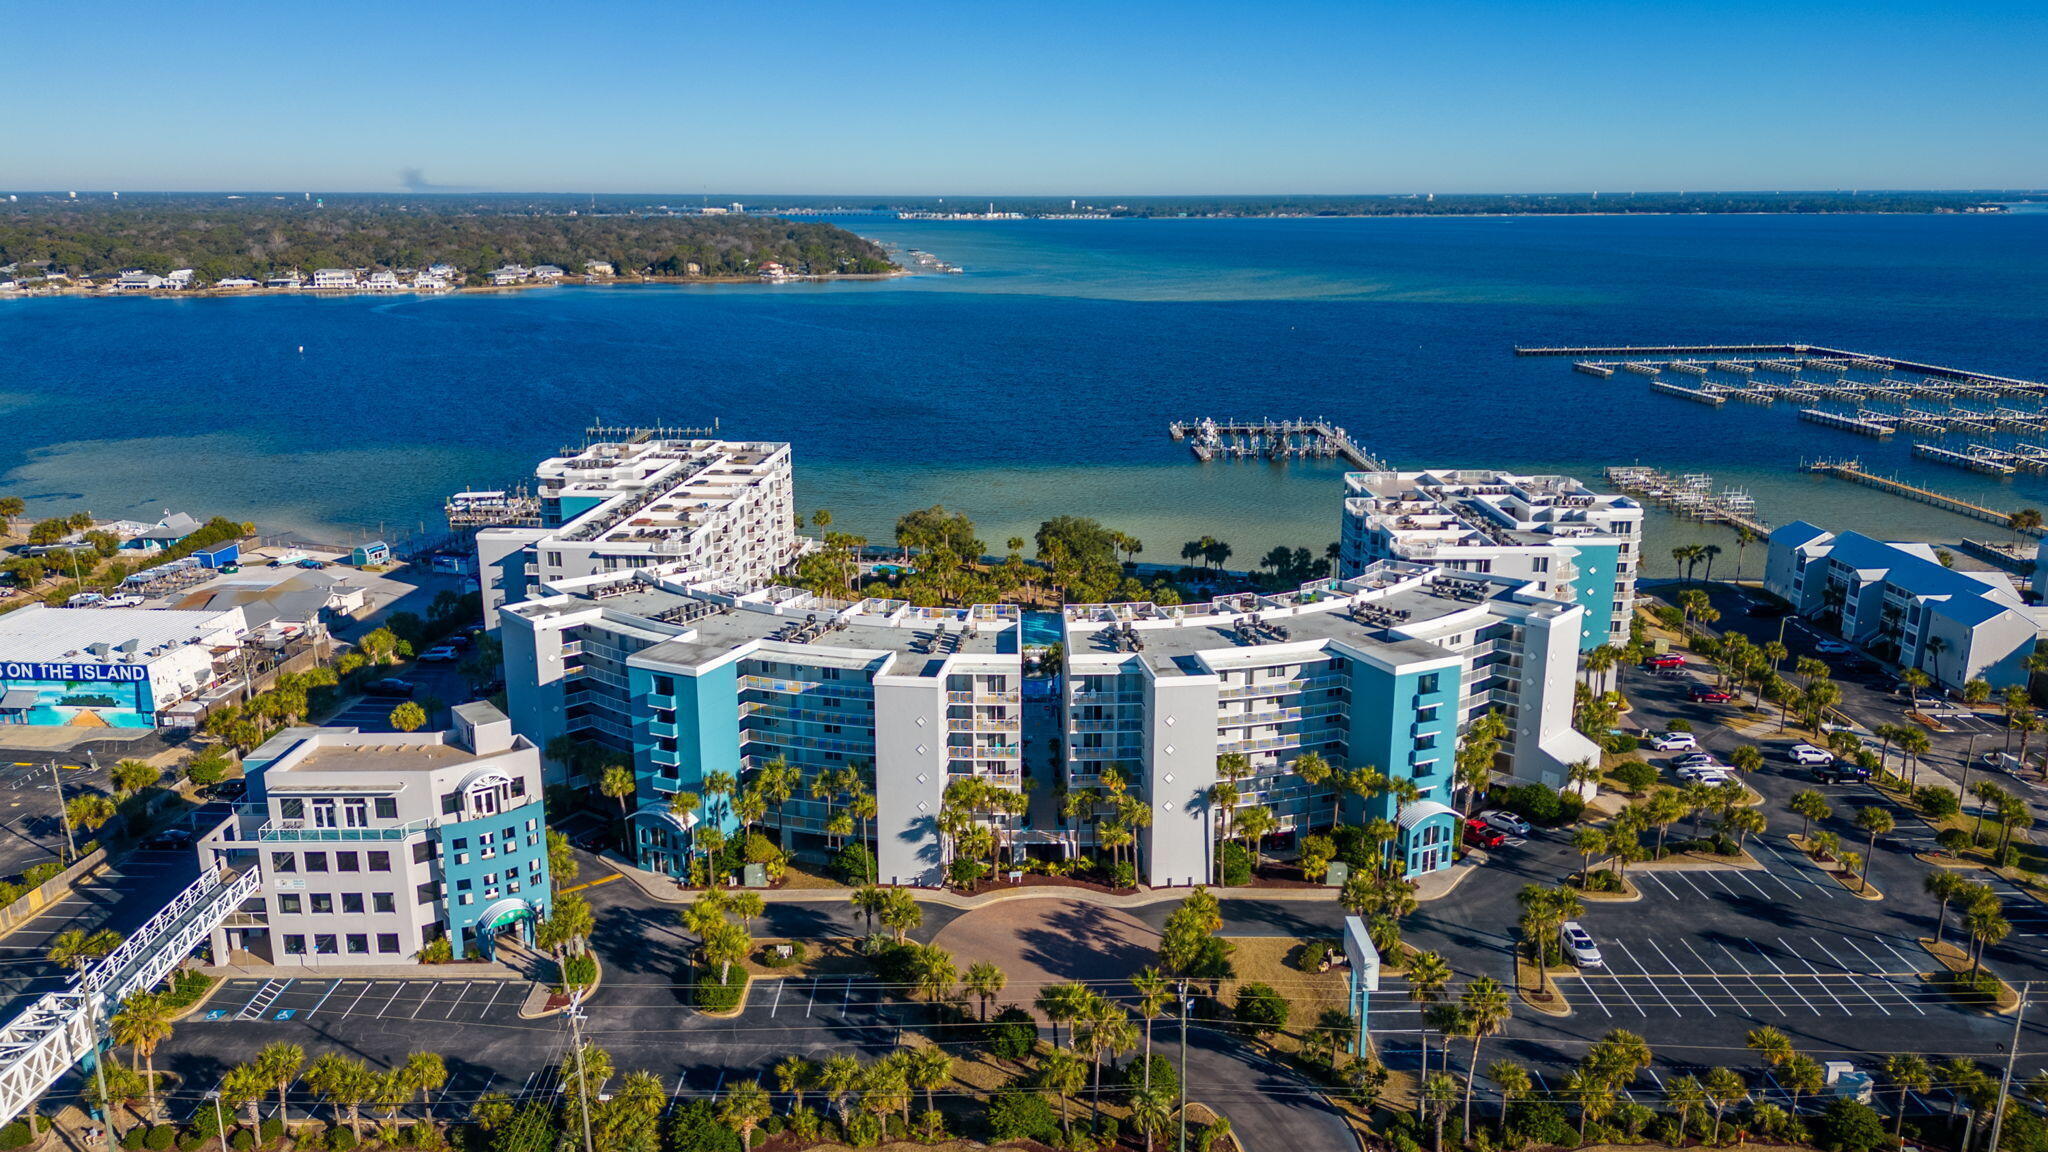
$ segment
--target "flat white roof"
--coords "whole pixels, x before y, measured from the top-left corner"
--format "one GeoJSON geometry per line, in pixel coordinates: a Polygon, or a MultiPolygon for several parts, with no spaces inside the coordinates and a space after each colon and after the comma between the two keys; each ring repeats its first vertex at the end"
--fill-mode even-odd
{"type": "Polygon", "coordinates": [[[243,616],[238,608],[221,611],[184,611],[135,608],[54,608],[31,605],[0,616],[0,662],[98,662],[100,658],[85,654],[86,646],[97,643],[119,646],[135,640],[138,657],[165,644],[180,645],[199,639],[215,639],[220,633],[244,630],[243,616]]]}

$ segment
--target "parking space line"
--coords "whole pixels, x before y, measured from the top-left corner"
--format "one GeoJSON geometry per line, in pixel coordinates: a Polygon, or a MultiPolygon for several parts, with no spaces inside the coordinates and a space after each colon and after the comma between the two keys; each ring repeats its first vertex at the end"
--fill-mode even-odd
{"type": "Polygon", "coordinates": [[[1723,877],[1723,873],[1719,870],[1707,870],[1703,873],[1727,894],[1733,897],[1739,894],[1726,881],[1723,877]]]}
{"type": "Polygon", "coordinates": [[[1686,976],[1654,940],[1650,939],[1648,943],[1655,949],[1664,962],[1679,979],[1681,983],[1700,1003],[1710,1017],[1717,1015],[1707,1001],[1690,983],[1686,976]]]}
{"type": "Polygon", "coordinates": [[[1642,876],[1654,883],[1668,896],[1675,899],[1677,895],[1671,888],[1658,878],[1655,872],[1643,872],[1642,876]]]}
{"type": "Polygon", "coordinates": [[[1629,963],[1633,965],[1646,980],[1650,987],[1676,1015],[1682,1015],[1656,980],[1625,945],[1617,939],[1614,943],[1628,959],[1629,963]]]}
{"type": "Polygon", "coordinates": [[[460,1006],[474,982],[464,982],[457,995],[450,1004],[448,1013],[442,1018],[446,1020],[453,1019],[456,1011],[460,1006]]]}
{"type": "Polygon", "coordinates": [[[1613,1014],[1606,1006],[1604,1002],[1598,995],[1593,986],[1594,982],[1590,979],[1582,979],[1581,983],[1591,997],[1606,1017],[1611,1019],[1613,1014]]]}
{"type": "Polygon", "coordinates": [[[775,1017],[779,1011],[780,1002],[783,997],[784,985],[788,982],[779,980],[777,982],[776,994],[770,1012],[771,1019],[775,1017]]]}
{"type": "Polygon", "coordinates": [[[1704,898],[1710,895],[1698,886],[1690,877],[1687,873],[1683,871],[1672,873],[1685,882],[1687,886],[1692,888],[1696,893],[1704,898]]]}
{"type": "Polygon", "coordinates": [[[1782,967],[1753,941],[1746,938],[1745,942],[1776,971],[1788,991],[1797,997],[1818,1016],[1823,1014],[1796,986],[1782,967]]]}
{"type": "Polygon", "coordinates": [[[406,982],[401,980],[397,984],[389,1000],[375,1014],[380,1018],[384,1018],[386,1013],[390,1010],[406,986],[406,982]]]}
{"type": "MultiPolygon", "coordinates": [[[[1792,871],[1799,880],[1815,888],[1828,898],[1833,899],[1836,895],[1829,887],[1834,883],[1830,880],[1825,884],[1805,873],[1805,859],[1803,855],[1791,863],[1792,871]]],[[[1791,859],[1766,842],[1766,848],[1782,860],[1791,859]]]]}
{"type": "Polygon", "coordinates": [[[436,984],[427,981],[426,989],[421,996],[418,1003],[408,1017],[410,1019],[417,1019],[418,1015],[433,998],[436,990],[436,984]]]}
{"type": "Polygon", "coordinates": [[[351,1015],[362,1000],[378,982],[374,981],[367,981],[363,989],[347,1008],[342,1010],[343,1017],[351,1015]]]}
{"type": "MultiPolygon", "coordinates": [[[[1787,947],[1788,952],[1804,963],[1814,975],[1818,984],[1845,1014],[1852,1014],[1846,1006],[1827,984],[1824,977],[1810,959],[1792,947],[1780,938],[1779,943],[1787,947]]],[[[1862,991],[1865,996],[1886,1015],[1890,1015],[1889,1011],[1877,1002],[1876,998],[1854,981],[1853,976],[1850,976],[1850,982],[1857,987],[1857,991],[1862,991]]],[[[1826,952],[1825,946],[1816,939],[1814,941],[1815,946],[1826,952]]],[[[1829,953],[1831,959],[1836,963],[1837,967],[1844,967],[1834,958],[1832,953],[1829,953]]]]}
{"type": "Polygon", "coordinates": [[[843,1016],[850,1005],[852,998],[854,981],[852,977],[848,977],[845,989],[845,995],[840,1008],[843,1016]]]}
{"type": "Polygon", "coordinates": [[[1761,984],[1747,968],[1739,962],[1725,945],[1718,944],[1714,945],[1723,952],[1729,963],[1749,981],[1761,999],[1783,1015],[1788,1014],[1788,1010],[1782,1007],[1766,992],[1761,984]]]}
{"type": "Polygon", "coordinates": [[[1759,896],[1767,900],[1773,899],[1768,892],[1759,885],[1755,881],[1745,870],[1734,870],[1729,873],[1755,889],[1759,896]]]}
{"type": "Polygon", "coordinates": [[[304,1013],[302,1018],[309,1018],[316,1014],[320,1009],[341,985],[346,982],[338,980],[331,984],[315,1005],[304,1013]]]}
{"type": "Polygon", "coordinates": [[[1879,980],[1887,990],[1920,1015],[1926,1014],[1913,999],[1905,994],[1900,988],[1894,977],[1885,974],[1882,966],[1851,937],[1841,937],[1847,945],[1857,951],[1869,966],[1869,974],[1879,980]]]}

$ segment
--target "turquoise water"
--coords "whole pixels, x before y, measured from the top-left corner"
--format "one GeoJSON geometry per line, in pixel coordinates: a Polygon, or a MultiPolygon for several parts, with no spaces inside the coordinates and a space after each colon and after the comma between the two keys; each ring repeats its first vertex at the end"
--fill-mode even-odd
{"type": "MultiPolygon", "coordinates": [[[[900,511],[941,501],[970,511],[993,550],[1063,512],[1096,516],[1146,542],[1140,561],[1176,561],[1181,540],[1215,534],[1246,564],[1277,543],[1319,550],[1337,534],[1342,467],[1333,464],[1195,463],[1163,426],[1192,416],[1328,416],[1398,466],[1493,464],[1594,474],[1604,464],[1640,461],[1748,487],[1772,523],[1802,517],[1894,536],[1947,539],[1997,530],[1795,470],[1802,456],[1843,455],[2001,507],[2048,504],[2048,478],[1997,480],[1914,462],[1909,450],[1799,423],[1790,409],[1710,409],[1650,393],[1640,378],[1592,379],[1559,360],[1513,358],[1515,343],[1808,341],[2039,378],[2048,313],[2048,213],[2010,216],[956,222],[857,221],[860,231],[964,265],[969,274],[834,285],[579,289],[436,298],[0,301],[0,493],[25,496],[32,508],[152,518],[167,507],[253,519],[266,528],[330,541],[435,526],[444,493],[511,482],[590,423],[720,424],[726,435],[793,440],[801,508],[830,507],[839,526],[883,539],[900,511]]],[[[1681,538],[1731,540],[1724,532],[1658,522],[1650,566],[1681,538]]]]}

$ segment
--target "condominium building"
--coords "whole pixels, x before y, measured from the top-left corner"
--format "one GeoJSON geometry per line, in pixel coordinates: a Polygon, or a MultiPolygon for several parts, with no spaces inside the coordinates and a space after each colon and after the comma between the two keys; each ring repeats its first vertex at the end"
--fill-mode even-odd
{"type": "Polygon", "coordinates": [[[486,625],[496,626],[496,606],[519,601],[537,584],[661,565],[679,566],[739,588],[763,586],[802,550],[794,509],[790,447],[786,444],[662,438],[646,435],[624,442],[595,442],[576,454],[545,460],[536,471],[541,508],[541,526],[487,528],[476,535],[486,625]]]}
{"type": "Polygon", "coordinates": [[[1433,470],[1409,472],[1356,472],[1347,474],[1340,552],[1340,575],[1355,575],[1379,560],[1413,561],[1452,570],[1505,576],[1530,583],[1537,594],[1584,606],[1582,649],[1627,641],[1640,559],[1643,508],[1629,497],[1592,491],[1575,478],[1553,475],[1519,475],[1497,470],[1433,470]]]}
{"type": "Polygon", "coordinates": [[[1853,532],[1836,534],[1799,520],[1771,532],[1765,582],[1766,589],[1790,602],[1798,612],[1887,661],[1924,669],[1935,682],[1952,689],[1979,677],[2000,688],[2028,683],[2024,662],[2048,628],[2048,610],[2027,605],[2010,576],[2002,572],[1953,570],[1940,562],[1932,545],[1917,542],[1887,543],[1853,532]]]}
{"type": "Polygon", "coordinates": [[[432,941],[446,938],[459,958],[473,950],[488,956],[502,935],[516,932],[530,945],[535,921],[545,916],[550,887],[539,751],[488,703],[456,707],[452,732],[367,734],[350,728],[292,728],[270,739],[244,761],[250,787],[233,815],[200,837],[197,847],[203,868],[260,869],[261,894],[213,931],[216,959],[247,953],[256,963],[308,967],[404,963],[432,941]]]}
{"type": "MultiPolygon", "coordinates": [[[[558,583],[548,595],[505,607],[501,615],[510,709],[521,732],[543,746],[560,734],[590,740],[630,754],[638,782],[634,832],[638,862],[661,873],[682,874],[688,835],[701,820],[731,831],[738,824],[729,795],[710,794],[706,780],[721,773],[735,779],[774,760],[798,768],[802,782],[768,820],[788,844],[823,843],[835,799],[811,795],[819,775],[854,768],[873,777],[879,876],[889,883],[936,883],[940,866],[935,825],[948,781],[973,775],[1010,791],[1021,787],[1020,716],[1023,673],[1016,608],[924,609],[899,601],[832,602],[782,587],[735,594],[692,584],[674,574],[642,571],[558,583]],[[679,817],[668,800],[679,791],[698,794],[704,807],[679,817]]],[[[1017,817],[991,813],[986,821],[1006,836],[1018,831],[1017,817]]]]}
{"type": "Polygon", "coordinates": [[[561,582],[500,612],[511,714],[519,731],[539,745],[566,734],[630,753],[636,771],[635,852],[642,866],[676,874],[700,820],[735,827],[729,796],[706,793],[714,774],[738,779],[774,760],[797,766],[803,782],[761,821],[793,848],[827,846],[836,796],[810,793],[818,775],[851,767],[871,777],[878,810],[872,834],[885,883],[938,883],[950,848],[937,823],[948,782],[971,776],[1032,796],[1026,812],[979,814],[1012,853],[1068,856],[1095,848],[1093,827],[1063,818],[1057,792],[1095,787],[1112,765],[1153,812],[1137,843],[1140,879],[1153,886],[1211,880],[1216,815],[1207,799],[1225,754],[1247,757],[1242,803],[1270,806],[1284,835],[1330,822],[1338,792],[1301,781],[1291,765],[1312,749],[1340,768],[1370,765],[1419,789],[1415,802],[1347,800],[1349,820],[1381,814],[1403,828],[1399,846],[1416,872],[1449,865],[1458,834],[1451,800],[1454,745],[1469,720],[1498,708],[1509,723],[1499,768],[1518,778],[1564,787],[1570,763],[1598,754],[1569,724],[1583,610],[1507,577],[1450,574],[1424,565],[1379,563],[1349,581],[1318,581],[1286,595],[1235,597],[1197,606],[1080,605],[1061,615],[1064,695],[1031,704],[1020,650],[1022,613],[1012,605],[923,610],[898,601],[829,602],[785,587],[726,592],[676,571],[650,569],[561,582]],[[677,815],[667,799],[679,791],[699,794],[705,807],[677,815]]]}
{"type": "Polygon", "coordinates": [[[1497,576],[1471,577],[1419,565],[1380,561],[1349,580],[1315,582],[1287,595],[1231,597],[1196,606],[1078,605],[1065,610],[1063,723],[1069,788],[1092,787],[1113,766],[1152,806],[1140,874],[1151,885],[1196,883],[1212,876],[1217,814],[1206,800],[1226,755],[1245,757],[1238,803],[1267,807],[1283,834],[1331,824],[1339,795],[1330,784],[1310,785],[1292,770],[1302,753],[1315,752],[1337,768],[1367,766],[1416,785],[1418,800],[1399,807],[1392,795],[1344,799],[1348,822],[1384,816],[1402,829],[1398,846],[1412,874],[1449,866],[1458,837],[1452,800],[1456,743],[1470,721],[1497,708],[1509,723],[1497,767],[1509,776],[1563,788],[1571,763],[1599,756],[1596,746],[1569,726],[1583,609],[1535,593],[1526,583],[1497,576]]]}

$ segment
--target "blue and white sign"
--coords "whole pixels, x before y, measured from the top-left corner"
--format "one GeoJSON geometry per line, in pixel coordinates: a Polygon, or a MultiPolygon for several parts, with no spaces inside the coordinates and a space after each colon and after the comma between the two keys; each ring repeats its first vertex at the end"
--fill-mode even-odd
{"type": "Polygon", "coordinates": [[[148,669],[146,665],[116,664],[111,665],[55,663],[0,662],[0,679],[23,681],[137,683],[148,681],[148,669]]]}

